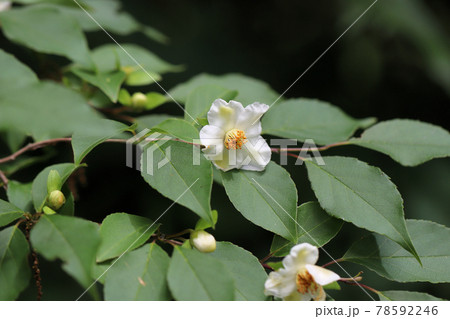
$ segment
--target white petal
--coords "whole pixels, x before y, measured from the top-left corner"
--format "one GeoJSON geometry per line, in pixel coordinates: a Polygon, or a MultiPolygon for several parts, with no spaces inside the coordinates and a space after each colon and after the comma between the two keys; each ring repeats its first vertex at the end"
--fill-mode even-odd
{"type": "Polygon", "coordinates": [[[248,105],[240,115],[237,119],[236,126],[236,128],[246,131],[246,129],[250,128],[251,127],[257,123],[265,112],[269,109],[268,105],[257,102],[254,103],[249,105],[248,105]]]}
{"type": "Polygon", "coordinates": [[[322,286],[318,286],[318,288],[314,291],[311,294],[311,298],[315,301],[325,301],[326,297],[326,294],[322,286]]]}
{"type": "Polygon", "coordinates": [[[296,269],[297,271],[305,265],[308,264],[315,264],[318,259],[318,248],[308,243],[303,243],[295,246],[291,249],[290,254],[283,259],[284,268],[289,269],[296,269]]]}
{"type": "Polygon", "coordinates": [[[252,138],[260,136],[262,131],[261,122],[259,121],[258,120],[255,124],[248,128],[246,128],[244,132],[246,137],[248,138],[252,138]]]}
{"type": "Polygon", "coordinates": [[[242,156],[238,158],[238,165],[241,169],[255,171],[260,171],[264,170],[267,165],[270,161],[271,157],[271,150],[269,146],[265,140],[260,136],[248,139],[244,145],[241,151],[242,156]]]}
{"type": "Polygon", "coordinates": [[[264,293],[267,295],[272,295],[278,298],[284,298],[292,294],[296,289],[295,274],[287,272],[283,268],[278,270],[270,273],[265,283],[265,289],[264,293]]]}
{"type": "Polygon", "coordinates": [[[221,128],[213,125],[206,125],[201,129],[199,134],[201,143],[206,146],[213,145],[220,143],[223,144],[225,133],[221,128]]]}
{"type": "Polygon", "coordinates": [[[340,279],[340,276],[335,273],[332,271],[315,265],[307,264],[305,266],[308,271],[313,278],[316,283],[322,286],[327,285],[340,279]]]}
{"type": "Polygon", "coordinates": [[[224,171],[228,171],[237,167],[235,157],[234,159],[232,155],[230,159],[230,151],[224,147],[223,148],[223,152],[218,156],[214,158],[209,158],[213,160],[213,164],[220,170],[224,171]]]}
{"type": "Polygon", "coordinates": [[[244,109],[241,103],[234,101],[227,102],[221,99],[218,99],[213,102],[211,107],[207,115],[209,125],[213,125],[219,127],[226,132],[234,128],[238,117],[240,117],[244,110],[244,109]]]}

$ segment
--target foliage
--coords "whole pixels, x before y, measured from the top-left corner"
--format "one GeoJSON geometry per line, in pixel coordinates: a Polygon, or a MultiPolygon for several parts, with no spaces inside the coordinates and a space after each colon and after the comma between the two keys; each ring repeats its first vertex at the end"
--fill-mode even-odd
{"type": "MultiPolygon", "coordinates": [[[[20,49],[58,66],[45,73],[0,49],[0,134],[9,151],[0,160],[0,183],[6,190],[0,202],[0,300],[19,300],[23,292],[33,286],[31,275],[36,273],[36,267],[30,264],[29,255],[50,261],[60,260],[62,270],[74,279],[79,286],[80,297],[101,300],[269,300],[263,291],[268,269],[278,269],[280,265],[278,257],[285,257],[294,245],[306,242],[321,248],[332,240],[347,226],[358,228],[367,235],[350,245],[348,251],[337,262],[348,262],[368,268],[380,276],[399,283],[420,281],[434,283],[450,283],[450,252],[447,243],[450,237],[450,229],[433,221],[406,219],[402,195],[388,174],[349,153],[344,156],[330,155],[318,158],[309,156],[333,147],[369,148],[387,155],[403,166],[417,166],[433,159],[450,156],[450,133],[438,126],[416,120],[396,119],[379,122],[373,117],[356,119],[330,103],[308,98],[283,98],[278,101],[279,93],[261,80],[236,73],[222,75],[200,74],[162,94],[154,91],[165,73],[182,71],[183,67],[165,61],[144,47],[133,44],[118,45],[111,43],[92,48],[88,43],[89,33],[100,29],[82,10],[86,10],[110,33],[123,35],[139,32],[160,43],[167,43],[167,37],[149,26],[143,25],[121,9],[118,1],[81,1],[82,9],[68,1],[19,1],[9,10],[0,13],[1,32],[20,49]],[[262,134],[303,142],[307,140],[322,145],[288,149],[272,148],[272,160],[263,171],[236,170],[220,171],[201,154],[205,146],[199,143],[199,130],[208,122],[207,113],[215,99],[239,101],[246,105],[256,101],[273,105],[261,121],[262,134]],[[81,217],[74,179],[92,169],[87,166],[105,143],[122,143],[129,153],[131,144],[137,148],[140,176],[150,187],[168,199],[171,204],[149,220],[144,212],[102,211],[103,221],[81,217]],[[190,245],[186,237],[193,229],[214,232],[217,226],[231,214],[213,199],[218,189],[226,194],[231,204],[246,220],[274,236],[268,255],[260,260],[251,252],[228,241],[218,241],[215,252],[203,253],[190,245]],[[159,219],[175,204],[182,208],[177,211],[195,218],[197,222],[174,234],[166,234],[172,228],[159,219]],[[61,152],[54,144],[71,142],[73,154],[70,160],[49,163],[45,153],[26,157],[23,153],[49,147],[61,152]],[[304,201],[303,194],[308,186],[298,181],[292,170],[305,170],[317,201],[304,201]],[[276,162],[274,153],[287,154],[306,165],[284,167],[276,162]],[[183,114],[173,115],[154,112],[157,107],[171,114],[165,103],[184,107],[183,114]],[[52,206],[50,193],[62,196],[61,206],[52,206]],[[27,167],[38,167],[43,160],[46,165],[37,173],[28,173],[27,167]]],[[[382,300],[437,300],[433,296],[420,292],[374,290],[382,300]]],[[[113,198],[123,190],[114,189],[94,190],[113,198]]],[[[432,61],[432,73],[438,79],[446,78],[432,61]]],[[[160,207],[154,198],[148,197],[151,207],[160,207]]],[[[324,289],[341,289],[337,283],[324,289]]],[[[398,32],[404,29],[404,23],[398,23],[398,32]]],[[[250,231],[241,235],[252,238],[250,231]]],[[[386,12],[382,19],[390,20],[386,12]]],[[[134,184],[123,187],[134,189],[134,184]]]]}

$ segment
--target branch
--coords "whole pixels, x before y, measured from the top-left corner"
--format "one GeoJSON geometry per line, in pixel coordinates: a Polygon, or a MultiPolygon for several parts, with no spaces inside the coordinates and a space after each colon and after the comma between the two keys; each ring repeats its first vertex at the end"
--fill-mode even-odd
{"type": "Polygon", "coordinates": [[[9,181],[5,174],[0,169],[0,180],[2,181],[2,185],[5,190],[7,190],[7,186],[9,181]]]}

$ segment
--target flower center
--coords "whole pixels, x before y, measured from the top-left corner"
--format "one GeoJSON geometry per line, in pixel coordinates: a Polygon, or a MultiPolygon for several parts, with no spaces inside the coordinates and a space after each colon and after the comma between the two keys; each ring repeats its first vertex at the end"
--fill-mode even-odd
{"type": "Polygon", "coordinates": [[[247,143],[247,139],[244,132],[241,130],[236,129],[232,129],[226,133],[224,141],[224,144],[227,149],[241,149],[243,144],[247,143]]]}
{"type": "Polygon", "coordinates": [[[296,277],[297,291],[302,294],[315,292],[319,287],[310,274],[307,270],[307,269],[304,268],[298,272],[296,277]]]}

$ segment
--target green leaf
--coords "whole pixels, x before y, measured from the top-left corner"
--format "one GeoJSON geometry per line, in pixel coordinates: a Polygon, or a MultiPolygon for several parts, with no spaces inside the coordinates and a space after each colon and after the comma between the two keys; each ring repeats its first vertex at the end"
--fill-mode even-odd
{"type": "Polygon", "coordinates": [[[93,66],[86,40],[83,33],[78,24],[73,18],[53,8],[37,6],[28,6],[5,11],[0,13],[0,19],[2,22],[2,29],[6,37],[10,40],[40,52],[65,56],[71,60],[78,62],[87,67],[93,66]]]}
{"type": "Polygon", "coordinates": [[[24,211],[29,211],[32,207],[32,183],[21,183],[16,181],[10,180],[8,184],[7,194],[9,202],[16,206],[24,211]]]}
{"type": "Polygon", "coordinates": [[[144,244],[156,230],[161,225],[155,223],[149,219],[144,217],[122,213],[109,214],[105,219],[104,219],[100,228],[101,242],[100,246],[97,252],[97,262],[101,262],[118,256],[129,250],[130,251],[144,244]]]}
{"type": "Polygon", "coordinates": [[[169,267],[167,278],[169,286],[173,296],[177,300],[195,300],[199,301],[214,300],[234,300],[234,292],[235,288],[234,281],[227,269],[222,262],[211,256],[193,249],[188,249],[175,246],[169,267]]]}
{"type": "Polygon", "coordinates": [[[351,143],[372,149],[388,155],[396,161],[405,166],[416,166],[434,158],[445,157],[450,156],[450,133],[442,128],[431,124],[413,120],[398,119],[381,122],[365,131],[360,138],[352,139],[351,143]]]}
{"type": "Polygon", "coordinates": [[[118,102],[123,105],[128,106],[129,106],[132,104],[131,97],[130,93],[125,89],[121,88],[118,95],[118,102]]]}
{"type": "Polygon", "coordinates": [[[267,298],[264,294],[264,285],[267,275],[257,258],[247,251],[242,248],[227,242],[217,242],[217,247],[215,251],[209,255],[220,261],[227,269],[233,278],[235,287],[235,300],[266,300],[267,298]]]}
{"type": "Polygon", "coordinates": [[[0,64],[2,67],[2,71],[0,74],[0,95],[5,93],[8,94],[12,90],[18,88],[23,88],[32,84],[38,83],[38,79],[33,71],[16,59],[13,55],[9,54],[4,51],[0,49],[0,64]]]}
{"type": "Polygon", "coordinates": [[[160,123],[153,127],[153,129],[164,132],[172,136],[180,139],[185,141],[192,142],[199,139],[199,133],[193,125],[183,119],[171,118],[160,123]]]}
{"type": "Polygon", "coordinates": [[[52,82],[41,82],[26,87],[26,89],[21,88],[4,94],[0,94],[0,105],[2,105],[2,115],[0,118],[0,130],[6,130],[15,129],[28,135],[39,141],[54,138],[62,137],[70,135],[78,128],[84,128],[95,124],[100,117],[98,113],[88,106],[81,95],[67,88],[52,82]]]}
{"type": "Polygon", "coordinates": [[[197,223],[196,222],[195,230],[203,230],[208,228],[212,228],[214,229],[218,219],[218,214],[217,210],[213,210],[211,211],[213,223],[211,223],[207,221],[204,219],[199,219],[197,223]]]}
{"type": "MultiPolygon", "coordinates": [[[[170,72],[175,72],[180,70],[180,67],[171,64],[163,60],[148,50],[133,44],[125,44],[121,45],[122,49],[115,44],[107,44],[96,48],[92,53],[92,56],[96,65],[101,72],[113,71],[117,69],[117,62],[122,67],[135,71],[144,72],[129,55],[130,55],[148,72],[160,74],[170,72]]],[[[154,82],[147,74],[148,81],[154,82]]]]}
{"type": "Polygon", "coordinates": [[[212,222],[212,215],[210,206],[210,202],[212,183],[212,170],[210,161],[206,160],[198,149],[198,154],[194,154],[193,146],[188,144],[174,141],[157,141],[149,144],[144,150],[142,154],[141,167],[142,165],[141,174],[147,183],[163,195],[190,209],[203,219],[212,222]],[[194,159],[199,159],[199,165],[193,163],[194,159]]]}
{"type": "Polygon", "coordinates": [[[129,126],[117,121],[103,119],[97,122],[96,125],[84,127],[74,132],[72,139],[72,145],[74,156],[74,160],[75,164],[80,164],[86,155],[91,151],[97,146],[106,140],[113,137],[118,135],[123,132],[129,129],[129,126]]]}
{"type": "Polygon", "coordinates": [[[24,289],[28,286],[31,275],[30,267],[28,263],[29,245],[23,233],[16,226],[12,226],[0,231],[0,286],[2,287],[0,290],[0,300],[15,300],[24,289]]]}
{"type": "Polygon", "coordinates": [[[436,223],[430,221],[416,220],[407,220],[407,226],[423,265],[423,267],[414,261],[414,257],[396,243],[384,237],[377,235],[372,235],[364,238],[353,244],[343,257],[344,260],[360,264],[391,280],[402,282],[427,281],[435,283],[444,282],[450,282],[450,246],[446,244],[450,236],[450,229],[436,223]]]}
{"type": "Polygon", "coordinates": [[[70,275],[77,280],[80,285],[85,288],[89,287],[93,282],[91,278],[91,270],[95,262],[96,251],[100,242],[100,238],[98,230],[98,225],[92,222],[78,218],[68,216],[54,215],[48,216],[43,214],[31,231],[30,236],[31,243],[36,251],[48,260],[62,259],[63,263],[62,268],[70,275]]]}
{"type": "Polygon", "coordinates": [[[333,282],[327,285],[323,286],[324,289],[329,290],[341,290],[341,288],[338,282],[336,281],[334,282],[333,282]]]}
{"type": "Polygon", "coordinates": [[[117,262],[109,271],[106,276],[104,289],[105,295],[105,300],[116,300],[120,301],[131,300],[145,300],[149,301],[158,300],[170,300],[170,294],[167,283],[166,277],[170,261],[170,259],[166,252],[153,242],[144,246],[134,251],[128,252],[121,258],[117,262]]]}
{"type": "Polygon", "coordinates": [[[405,224],[403,209],[403,200],[395,185],[390,181],[389,177],[378,168],[369,165],[354,158],[334,156],[336,157],[322,157],[326,165],[318,165],[312,161],[305,161],[312,187],[322,207],[330,214],[336,217],[352,223],[359,227],[387,236],[398,243],[416,257],[420,263],[420,259],[412,243],[405,224]]]}
{"type": "Polygon", "coordinates": [[[441,301],[444,300],[433,296],[426,293],[419,292],[413,291],[396,291],[392,290],[394,291],[381,291],[379,295],[378,294],[380,301],[441,301]]]}
{"type": "Polygon", "coordinates": [[[135,123],[139,124],[138,125],[138,130],[141,130],[145,128],[150,129],[168,119],[176,118],[174,116],[166,114],[152,114],[150,115],[141,116],[136,118],[135,119],[135,123]]]}
{"type": "Polygon", "coordinates": [[[279,97],[279,94],[272,89],[269,85],[262,81],[245,75],[233,73],[218,76],[202,73],[190,79],[190,80],[171,89],[169,93],[174,99],[182,103],[186,102],[190,93],[198,87],[206,85],[216,85],[231,90],[236,90],[240,93],[234,98],[245,106],[257,101],[262,103],[271,104],[279,97]]]}
{"type": "Polygon", "coordinates": [[[238,94],[238,91],[234,90],[230,90],[221,86],[208,84],[195,88],[188,96],[186,101],[185,110],[185,120],[192,123],[199,118],[205,117],[211,106],[214,101],[219,98],[228,101],[235,98],[238,94]]]}
{"type": "Polygon", "coordinates": [[[67,185],[64,185],[61,190],[65,196],[66,200],[65,204],[58,210],[58,214],[62,215],[73,216],[74,214],[75,207],[74,206],[74,197],[71,191],[67,185]]]}
{"type": "Polygon", "coordinates": [[[112,102],[117,102],[118,98],[119,91],[122,84],[126,77],[126,75],[122,70],[117,71],[113,71],[108,73],[95,73],[89,72],[79,68],[73,67],[71,71],[85,81],[97,87],[107,95],[112,102]]]}
{"type": "Polygon", "coordinates": [[[7,225],[24,215],[24,213],[21,209],[6,201],[0,199],[0,227],[7,225]]]}
{"type": "Polygon", "coordinates": [[[126,79],[125,84],[129,86],[142,86],[151,84],[155,82],[158,82],[162,80],[162,76],[157,73],[148,71],[144,71],[140,69],[132,68],[135,70],[133,71],[127,75],[126,79]]]}
{"type": "Polygon", "coordinates": [[[156,92],[150,92],[146,94],[147,100],[146,110],[150,110],[154,109],[159,106],[171,100],[166,96],[160,93],[156,92]]]}
{"type": "Polygon", "coordinates": [[[53,170],[59,171],[58,172],[61,177],[61,181],[63,185],[68,178],[78,166],[74,164],[70,163],[63,163],[50,166],[41,171],[36,177],[33,182],[32,187],[32,194],[34,207],[37,212],[41,212],[47,198],[47,179],[50,171],[53,170]]]}
{"type": "Polygon", "coordinates": [[[351,137],[358,128],[364,128],[372,125],[376,120],[372,118],[358,120],[351,117],[338,108],[326,102],[316,100],[300,98],[301,99],[293,99],[278,103],[271,107],[262,120],[263,134],[269,134],[286,138],[292,138],[303,142],[307,139],[311,139],[317,144],[321,145],[344,141],[351,137]]]}
{"type": "Polygon", "coordinates": [[[297,237],[295,241],[291,242],[277,235],[274,236],[270,250],[273,256],[281,257],[286,256],[294,245],[302,243],[309,243],[315,246],[321,247],[335,237],[341,228],[343,223],[342,221],[332,217],[323,210],[317,202],[308,202],[301,205],[297,208],[296,220],[297,232],[297,237]]]}
{"type": "Polygon", "coordinates": [[[277,234],[291,241],[295,241],[297,237],[297,227],[295,223],[297,200],[297,192],[296,187],[289,174],[285,169],[271,161],[266,167],[264,171],[260,172],[241,170],[234,170],[227,172],[221,172],[222,180],[227,194],[236,209],[241,212],[243,216],[253,223],[277,234]]]}

